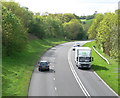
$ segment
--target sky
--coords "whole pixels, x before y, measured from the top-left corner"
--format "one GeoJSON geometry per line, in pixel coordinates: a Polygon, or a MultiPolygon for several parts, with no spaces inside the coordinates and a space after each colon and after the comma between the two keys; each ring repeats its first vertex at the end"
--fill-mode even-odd
{"type": "Polygon", "coordinates": [[[38,12],[42,13],[46,12],[51,13],[73,13],[79,16],[84,15],[90,15],[94,14],[95,11],[99,12],[97,13],[113,12],[117,9],[118,9],[118,3],[120,0],[15,0],[15,2],[17,2],[22,6],[28,7],[29,9],[30,10],[34,12],[38,12]]]}

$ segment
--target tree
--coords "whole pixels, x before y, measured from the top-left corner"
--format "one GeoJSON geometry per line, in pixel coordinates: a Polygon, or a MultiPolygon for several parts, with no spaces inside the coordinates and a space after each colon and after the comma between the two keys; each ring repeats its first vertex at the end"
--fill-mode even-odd
{"type": "Polygon", "coordinates": [[[103,14],[98,14],[95,16],[95,20],[94,18],[93,22],[88,31],[88,35],[89,39],[93,39],[96,38],[97,33],[96,29],[97,31],[97,28],[102,20],[104,16],[103,14]]]}
{"type": "Polygon", "coordinates": [[[71,39],[84,39],[84,35],[85,35],[82,25],[83,24],[79,23],[81,22],[76,19],[72,19],[70,22],[66,23],[63,24],[64,30],[67,37],[71,39]]]}
{"type": "Polygon", "coordinates": [[[73,19],[76,19],[76,16],[74,14],[67,13],[63,14],[60,18],[60,19],[62,22],[63,23],[68,22],[73,19]]]}
{"type": "Polygon", "coordinates": [[[20,20],[20,19],[15,16],[17,15],[15,15],[10,11],[8,11],[6,7],[3,6],[2,9],[3,14],[2,15],[2,21],[3,19],[2,24],[2,28],[3,26],[2,33],[2,40],[3,50],[3,54],[5,54],[9,56],[14,54],[16,52],[20,52],[24,50],[26,46],[27,42],[27,35],[26,30],[23,26],[23,25],[20,20]]]}
{"type": "Polygon", "coordinates": [[[107,55],[112,56],[117,57],[118,53],[118,49],[117,51],[118,47],[117,49],[118,43],[118,23],[117,18],[118,16],[114,13],[106,13],[103,19],[100,23],[99,27],[97,29],[98,34],[97,35],[97,44],[101,47],[102,47],[104,53],[109,54],[107,55]]]}
{"type": "Polygon", "coordinates": [[[86,20],[88,20],[93,19],[95,15],[88,15],[87,17],[86,15],[86,20]]]}
{"type": "Polygon", "coordinates": [[[45,21],[45,28],[46,36],[53,37],[58,37],[59,35],[59,37],[63,36],[64,30],[63,32],[62,22],[56,17],[50,15],[46,17],[44,23],[45,21]]]}
{"type": "Polygon", "coordinates": [[[19,7],[21,6],[17,3],[13,1],[11,2],[2,2],[2,3],[9,11],[13,11],[11,12],[16,15],[21,21],[22,22],[23,22],[24,27],[28,29],[29,29],[29,25],[31,20],[32,20],[32,15],[34,14],[30,11],[29,11],[27,7],[19,7]]]}
{"type": "Polygon", "coordinates": [[[29,33],[30,33],[37,36],[38,37],[42,39],[43,39],[45,35],[44,26],[43,18],[41,16],[37,15],[36,15],[34,16],[33,17],[33,18],[31,22],[29,28],[30,26],[29,33]]]}

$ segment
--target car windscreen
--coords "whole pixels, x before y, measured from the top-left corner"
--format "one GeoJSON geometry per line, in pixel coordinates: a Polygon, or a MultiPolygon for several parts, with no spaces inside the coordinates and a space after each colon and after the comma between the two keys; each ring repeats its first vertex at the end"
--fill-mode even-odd
{"type": "Polygon", "coordinates": [[[40,65],[43,66],[47,66],[49,64],[46,62],[40,62],[40,65]]]}

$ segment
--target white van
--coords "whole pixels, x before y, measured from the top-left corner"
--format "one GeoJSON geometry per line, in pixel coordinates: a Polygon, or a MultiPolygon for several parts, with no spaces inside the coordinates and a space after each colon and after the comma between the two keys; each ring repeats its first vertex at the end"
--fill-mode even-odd
{"type": "Polygon", "coordinates": [[[93,61],[92,52],[91,48],[87,47],[76,47],[75,50],[75,62],[77,67],[80,68],[91,68],[92,62],[93,61]]]}

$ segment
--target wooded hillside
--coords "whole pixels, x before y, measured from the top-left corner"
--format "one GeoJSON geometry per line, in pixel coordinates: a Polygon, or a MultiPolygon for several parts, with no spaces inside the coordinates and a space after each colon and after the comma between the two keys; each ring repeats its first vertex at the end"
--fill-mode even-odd
{"type": "Polygon", "coordinates": [[[119,53],[118,52],[118,41],[119,37],[118,39],[119,35],[118,37],[119,28],[118,24],[120,24],[120,23],[119,19],[118,19],[120,15],[119,14],[120,10],[116,10],[115,13],[111,13],[99,14],[96,15],[94,20],[93,21],[93,22],[88,31],[89,39],[96,39],[96,42],[99,48],[100,48],[104,51],[103,52],[112,57],[117,58],[119,53]]]}
{"type": "Polygon", "coordinates": [[[40,15],[40,13],[34,13],[30,11],[29,10],[27,7],[21,7],[18,3],[14,2],[2,2],[2,15],[3,19],[2,24],[3,32],[2,40],[3,38],[2,46],[3,44],[3,54],[9,56],[14,54],[15,53],[24,51],[24,50],[26,47],[28,38],[28,34],[30,33],[36,36],[41,39],[52,37],[57,38],[63,38],[66,40],[82,40],[87,38],[87,35],[79,18],[77,15],[68,13],[62,14],[53,14],[47,13],[44,15],[40,15]]]}

